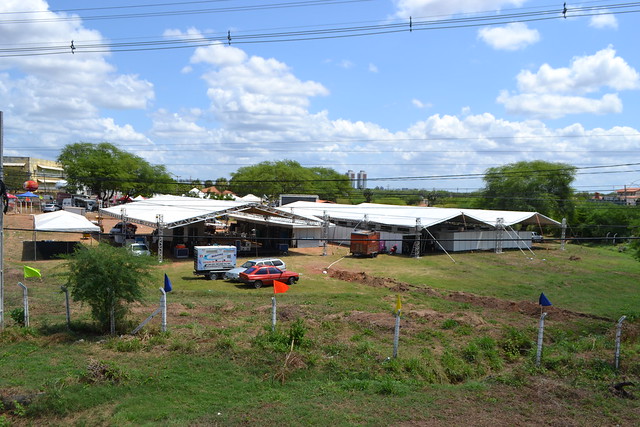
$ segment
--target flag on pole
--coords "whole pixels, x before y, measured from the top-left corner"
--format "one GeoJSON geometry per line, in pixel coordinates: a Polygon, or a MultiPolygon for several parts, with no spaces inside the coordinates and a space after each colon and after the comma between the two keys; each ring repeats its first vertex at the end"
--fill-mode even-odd
{"type": "Polygon", "coordinates": [[[396,300],[396,311],[400,311],[402,307],[401,296],[398,294],[397,293],[396,300]]]}
{"type": "Polygon", "coordinates": [[[41,278],[42,276],[40,270],[35,268],[24,265],[23,268],[24,274],[24,278],[35,277],[41,278]]]}
{"type": "Polygon", "coordinates": [[[164,279],[164,291],[167,292],[171,292],[172,290],[172,284],[169,278],[165,272],[164,279]]]}
{"type": "Polygon", "coordinates": [[[284,293],[288,291],[289,287],[288,285],[282,282],[274,280],[273,284],[274,294],[280,293],[284,293]]]}
{"type": "Polygon", "coordinates": [[[539,305],[542,306],[552,306],[552,304],[549,300],[544,294],[545,293],[541,293],[539,299],[539,305]]]}

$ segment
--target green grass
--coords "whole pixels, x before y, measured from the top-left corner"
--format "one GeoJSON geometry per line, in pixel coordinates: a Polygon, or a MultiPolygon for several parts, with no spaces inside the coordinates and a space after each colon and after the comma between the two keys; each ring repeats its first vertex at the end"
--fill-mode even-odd
{"type": "MultiPolygon", "coordinates": [[[[638,324],[640,264],[629,256],[607,248],[567,246],[566,252],[551,244],[534,255],[519,252],[454,254],[455,264],[446,255],[417,258],[383,256],[371,259],[343,258],[344,249],[331,248],[332,256],[294,255],[287,258],[287,267],[302,274],[300,282],[277,298],[279,316],[276,332],[270,331],[272,288],[255,289],[223,281],[209,281],[192,276],[192,262],[168,262],[156,268],[153,281],[146,286],[144,304],[135,306],[128,325],[130,330],[157,308],[164,272],[170,276],[175,290],[168,295],[169,333],[160,333],[158,315],[136,336],[105,337],[92,331],[86,307],[72,304],[72,332],[65,325],[64,302],[55,273],[57,261],[33,263],[43,271],[43,279],[25,281],[30,290],[31,329],[24,329],[10,323],[0,335],[0,396],[27,394],[35,398],[24,410],[0,409],[0,423],[68,425],[174,425],[197,424],[230,425],[258,424],[314,425],[463,424],[539,424],[551,419],[558,423],[635,425],[640,421],[637,402],[612,396],[608,385],[621,379],[640,383],[640,328],[638,324]],[[542,366],[534,367],[537,316],[458,302],[420,291],[429,286],[445,296],[454,290],[515,301],[535,301],[543,291],[557,307],[616,319],[623,314],[630,316],[624,328],[620,373],[612,369],[614,322],[587,318],[547,319],[542,366]],[[392,356],[395,294],[386,287],[341,281],[321,273],[323,268],[340,259],[332,268],[399,280],[414,286],[402,294],[403,312],[398,359],[392,356]],[[94,366],[104,367],[97,375],[94,366]]],[[[21,304],[21,293],[10,284],[6,285],[7,312],[21,304]]],[[[9,262],[9,270],[17,270],[22,264],[9,262]]]]}

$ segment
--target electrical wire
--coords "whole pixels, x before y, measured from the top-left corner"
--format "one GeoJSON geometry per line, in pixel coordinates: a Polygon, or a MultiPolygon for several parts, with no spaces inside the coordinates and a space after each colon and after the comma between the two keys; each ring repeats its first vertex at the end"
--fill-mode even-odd
{"type": "MultiPolygon", "coordinates": [[[[109,43],[94,43],[75,40],[73,51],[77,54],[90,53],[147,51],[186,48],[192,48],[211,45],[215,43],[244,44],[303,41],[368,36],[429,30],[439,30],[471,27],[500,25],[508,23],[562,19],[564,17],[559,8],[524,12],[502,13],[495,12],[450,18],[388,22],[377,24],[322,28],[294,31],[278,31],[251,33],[247,32],[221,33],[209,37],[165,38],[158,40],[109,43]]],[[[51,55],[72,53],[67,41],[50,44],[37,46],[32,44],[21,46],[14,46],[0,49],[0,57],[51,55]]],[[[571,7],[571,17],[590,17],[596,14],[609,14],[636,13],[640,12],[640,2],[628,2],[589,6],[571,7]]],[[[213,10],[184,11],[150,12],[146,14],[128,14],[49,18],[42,21],[77,19],[90,20],[97,19],[124,19],[145,16],[167,16],[161,13],[171,14],[213,13],[213,10]]],[[[317,2],[293,2],[291,3],[274,3],[255,7],[297,7],[317,2]]],[[[31,19],[0,19],[0,24],[39,23],[38,18],[31,19]]],[[[362,0],[344,0],[330,3],[343,3],[362,0]]],[[[326,4],[319,0],[318,3],[326,4]]]]}

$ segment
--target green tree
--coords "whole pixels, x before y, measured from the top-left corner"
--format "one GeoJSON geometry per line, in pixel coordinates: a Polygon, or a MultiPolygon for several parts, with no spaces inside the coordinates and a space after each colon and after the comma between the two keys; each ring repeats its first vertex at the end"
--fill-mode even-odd
{"type": "Polygon", "coordinates": [[[221,192],[229,189],[229,182],[227,178],[221,177],[217,179],[216,180],[214,186],[221,192]]]}
{"type": "Polygon", "coordinates": [[[29,177],[28,173],[18,168],[8,166],[10,167],[5,167],[3,171],[4,175],[4,182],[7,188],[8,192],[13,193],[22,192],[24,183],[29,177]]]}
{"type": "Polygon", "coordinates": [[[84,186],[102,199],[110,199],[117,191],[132,196],[140,194],[147,196],[161,192],[170,192],[175,187],[173,179],[164,166],[154,166],[137,156],[119,149],[112,144],[104,142],[97,144],[79,142],[65,146],[57,159],[64,167],[69,187],[72,191],[76,191],[84,186]]]}
{"type": "Polygon", "coordinates": [[[140,301],[142,297],[142,282],[149,277],[150,267],[154,261],[152,257],[134,256],[126,249],[102,243],[96,246],[80,249],[68,256],[66,264],[67,270],[64,274],[67,280],[67,285],[74,300],[89,304],[92,316],[98,323],[102,330],[107,331],[110,326],[110,315],[113,308],[117,326],[121,324],[128,311],[127,304],[136,301],[140,301]]]}
{"type": "Polygon", "coordinates": [[[347,176],[338,172],[333,169],[324,167],[313,167],[307,169],[312,173],[311,181],[311,185],[308,191],[310,193],[318,195],[320,199],[326,200],[335,201],[340,197],[345,197],[351,192],[352,188],[349,180],[347,176]]]}
{"type": "Polygon", "coordinates": [[[573,233],[578,237],[592,238],[597,241],[600,237],[603,241],[606,239],[613,239],[613,236],[622,237],[628,237],[632,235],[640,222],[640,209],[634,206],[619,205],[611,202],[593,201],[584,200],[576,208],[576,213],[574,217],[572,228],[573,233]]]}
{"type": "Polygon", "coordinates": [[[519,162],[498,167],[490,168],[486,171],[484,177],[485,185],[480,200],[480,207],[488,209],[526,211],[535,211],[551,217],[559,218],[563,217],[572,218],[574,208],[574,204],[572,199],[573,193],[571,186],[575,176],[576,168],[568,164],[539,161],[519,162]]]}
{"type": "Polygon", "coordinates": [[[239,168],[237,172],[233,173],[230,183],[231,190],[235,193],[241,195],[252,193],[258,196],[266,196],[271,201],[276,201],[281,194],[317,194],[321,199],[336,200],[337,196],[348,194],[349,182],[347,177],[329,168],[305,168],[297,162],[290,160],[267,161],[251,166],[239,168]]]}

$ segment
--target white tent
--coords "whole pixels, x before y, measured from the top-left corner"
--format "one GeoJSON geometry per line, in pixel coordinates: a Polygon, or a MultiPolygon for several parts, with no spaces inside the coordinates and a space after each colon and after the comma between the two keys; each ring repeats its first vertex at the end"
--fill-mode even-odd
{"type": "Polygon", "coordinates": [[[37,215],[34,215],[34,231],[49,231],[85,233],[100,232],[100,228],[96,225],[90,222],[86,217],[64,210],[37,215]]]}
{"type": "Polygon", "coordinates": [[[250,202],[259,203],[263,200],[261,198],[252,194],[248,194],[242,197],[238,197],[234,200],[245,202],[250,202]]]}

